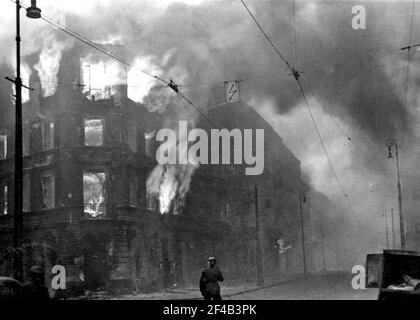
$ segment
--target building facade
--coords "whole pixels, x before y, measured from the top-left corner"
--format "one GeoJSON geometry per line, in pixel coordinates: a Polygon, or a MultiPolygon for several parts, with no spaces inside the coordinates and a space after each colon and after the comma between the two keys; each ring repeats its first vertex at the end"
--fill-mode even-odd
{"type": "MultiPolygon", "coordinates": [[[[30,267],[36,264],[44,267],[47,285],[51,285],[51,267],[57,264],[65,266],[69,287],[79,292],[104,290],[116,292],[151,291],[185,285],[196,285],[202,268],[210,255],[217,256],[228,280],[255,281],[257,268],[256,241],[256,214],[259,214],[262,268],[264,277],[270,281],[303,271],[302,230],[307,233],[311,213],[305,203],[305,195],[310,189],[301,181],[300,162],[285,146],[279,136],[251,107],[241,103],[225,105],[207,112],[207,117],[220,128],[265,129],[265,171],[259,176],[244,176],[245,165],[230,165],[202,166],[194,171],[188,192],[183,199],[175,198],[166,214],[160,214],[158,199],[151,197],[147,189],[147,180],[157,164],[155,158],[155,132],[165,125],[165,115],[149,111],[146,107],[127,98],[127,82],[95,88],[88,79],[91,66],[82,65],[80,57],[88,55],[77,47],[66,52],[61,61],[54,94],[44,97],[41,90],[34,90],[24,105],[24,236],[21,247],[24,259],[24,277],[27,278],[30,267]]],[[[13,104],[3,94],[0,124],[0,273],[11,276],[13,261],[13,161],[14,137],[13,104]]],[[[29,85],[39,89],[39,78],[33,75],[29,85]]],[[[211,129],[202,118],[198,126],[207,130],[211,129]]],[[[311,264],[309,247],[306,263],[311,264]]]]}
{"type": "MultiPolygon", "coordinates": [[[[162,217],[146,203],[146,185],[147,175],[155,165],[153,149],[147,134],[160,125],[158,117],[127,98],[127,88],[124,84],[99,90],[84,90],[80,85],[82,75],[78,51],[71,51],[63,58],[58,75],[58,83],[68,84],[57,88],[55,94],[44,98],[38,89],[32,93],[29,101],[24,104],[24,191],[24,239],[20,249],[24,251],[25,279],[32,264],[39,264],[45,268],[47,279],[51,277],[50,272],[52,265],[59,264],[66,267],[67,278],[90,290],[125,288],[129,290],[140,288],[149,289],[162,287],[161,274],[164,268],[160,257],[165,243],[161,236],[162,217]]],[[[1,193],[0,237],[1,241],[1,273],[11,274],[13,238],[13,172],[14,124],[9,119],[14,116],[2,117],[0,173],[1,193]]],[[[31,78],[31,84],[36,88],[38,79],[31,78]]]]}

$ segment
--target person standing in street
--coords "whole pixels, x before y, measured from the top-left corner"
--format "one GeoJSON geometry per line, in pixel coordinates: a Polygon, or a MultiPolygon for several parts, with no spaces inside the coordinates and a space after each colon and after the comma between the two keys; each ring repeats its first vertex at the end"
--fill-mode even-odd
{"type": "Polygon", "coordinates": [[[208,266],[202,270],[199,286],[202,294],[205,300],[222,300],[221,295],[220,287],[218,281],[223,282],[224,278],[222,272],[216,264],[216,257],[210,257],[208,261],[208,266]]]}
{"type": "Polygon", "coordinates": [[[28,301],[46,301],[50,300],[49,292],[47,287],[45,286],[44,269],[38,265],[34,265],[30,270],[29,276],[30,276],[29,282],[25,283],[23,287],[23,294],[22,299],[28,301]]]}

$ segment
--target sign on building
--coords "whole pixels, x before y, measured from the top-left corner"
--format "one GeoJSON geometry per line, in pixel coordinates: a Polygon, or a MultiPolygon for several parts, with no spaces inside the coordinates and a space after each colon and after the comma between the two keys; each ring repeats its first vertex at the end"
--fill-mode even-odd
{"type": "Polygon", "coordinates": [[[226,103],[234,103],[239,102],[241,101],[240,88],[240,81],[228,81],[224,83],[226,84],[225,85],[226,103]]]}

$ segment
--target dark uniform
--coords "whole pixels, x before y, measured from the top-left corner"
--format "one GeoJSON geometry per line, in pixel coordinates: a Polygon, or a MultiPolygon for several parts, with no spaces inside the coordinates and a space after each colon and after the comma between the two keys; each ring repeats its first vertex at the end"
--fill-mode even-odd
{"type": "Polygon", "coordinates": [[[49,294],[48,288],[44,285],[44,272],[42,268],[38,266],[33,266],[30,271],[30,281],[24,284],[22,292],[22,299],[29,301],[46,301],[50,299],[49,294]]]}
{"type": "Polygon", "coordinates": [[[25,284],[24,283],[23,292],[23,299],[27,301],[46,301],[50,300],[48,288],[44,285],[37,283],[30,282],[25,284]]]}
{"type": "Polygon", "coordinates": [[[221,296],[220,289],[218,282],[220,281],[223,282],[224,280],[223,275],[218,266],[216,266],[216,260],[213,258],[209,258],[209,266],[203,269],[200,279],[200,290],[205,300],[222,300],[221,296]]]}

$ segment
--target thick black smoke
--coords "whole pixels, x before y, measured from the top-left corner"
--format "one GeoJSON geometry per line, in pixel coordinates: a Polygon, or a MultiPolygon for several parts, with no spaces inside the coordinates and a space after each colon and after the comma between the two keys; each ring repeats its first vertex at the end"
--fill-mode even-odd
{"type": "MultiPolygon", "coordinates": [[[[291,65],[296,65],[303,73],[304,82],[327,104],[329,112],[368,134],[374,142],[381,143],[385,137],[398,135],[405,103],[403,84],[396,84],[387,72],[385,62],[393,59],[397,62],[405,60],[405,53],[398,49],[408,42],[410,4],[405,2],[362,2],[367,11],[367,30],[356,30],[352,28],[352,7],[361,2],[343,1],[296,1],[296,24],[293,18],[292,1],[255,1],[249,0],[248,4],[263,27],[291,65]],[[294,27],[296,27],[297,47],[295,56],[294,43],[294,27]]],[[[223,101],[223,80],[244,79],[243,92],[245,99],[271,99],[280,113],[286,113],[302,99],[294,78],[288,75],[289,71],[261,34],[239,1],[208,1],[196,6],[191,6],[181,3],[173,3],[164,11],[154,12],[152,5],[141,2],[127,1],[123,4],[115,2],[98,7],[97,14],[90,17],[76,16],[67,19],[69,26],[92,39],[101,40],[116,35],[121,36],[129,56],[152,55],[159,64],[167,55],[166,64],[161,66],[166,77],[181,78],[190,96],[203,107],[223,101]]],[[[407,133],[413,135],[409,116],[407,133]]]]}

